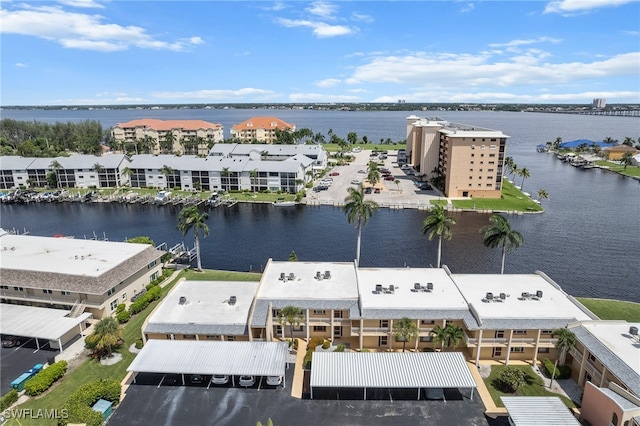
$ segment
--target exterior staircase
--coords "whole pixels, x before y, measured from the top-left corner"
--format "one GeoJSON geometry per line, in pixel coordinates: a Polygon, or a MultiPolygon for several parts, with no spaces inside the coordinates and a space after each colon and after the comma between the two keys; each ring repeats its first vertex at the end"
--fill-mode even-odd
{"type": "Polygon", "coordinates": [[[77,299],[73,306],[69,315],[70,318],[76,318],[82,314],[83,312],[84,314],[85,306],[85,300],[79,301],[77,299]]]}

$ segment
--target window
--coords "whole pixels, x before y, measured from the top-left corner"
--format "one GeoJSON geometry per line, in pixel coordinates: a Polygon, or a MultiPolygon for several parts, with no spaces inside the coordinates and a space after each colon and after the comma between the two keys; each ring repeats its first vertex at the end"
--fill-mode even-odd
{"type": "Polygon", "coordinates": [[[326,310],[315,310],[314,308],[313,313],[315,315],[326,315],[326,310]]]}
{"type": "Polygon", "coordinates": [[[435,324],[435,321],[431,320],[421,320],[421,322],[420,323],[424,325],[425,324],[435,324]]]}
{"type": "Polygon", "coordinates": [[[14,290],[17,291],[24,291],[24,288],[22,287],[14,286],[14,290]]]}
{"type": "Polygon", "coordinates": [[[159,277],[159,272],[157,271],[153,273],[150,277],[150,282],[153,281],[159,277]]]}
{"type": "Polygon", "coordinates": [[[206,335],[206,338],[209,340],[219,340],[220,338],[220,336],[218,335],[206,335]]]}
{"type": "Polygon", "coordinates": [[[184,336],[183,334],[183,339],[188,340],[195,340],[195,335],[185,334],[184,336]]]}
{"type": "Polygon", "coordinates": [[[420,342],[432,342],[433,338],[433,336],[420,336],[420,342]]]}
{"type": "Polygon", "coordinates": [[[523,353],[524,351],[524,347],[511,347],[510,350],[511,353],[523,353]]]}
{"type": "Polygon", "coordinates": [[[1,285],[0,288],[1,289],[8,290],[9,288],[9,287],[5,285],[1,285]]]}
{"type": "Polygon", "coordinates": [[[494,172],[494,169],[489,169],[486,171],[490,172],[494,172]]]}
{"type": "Polygon", "coordinates": [[[66,296],[72,295],[71,294],[71,293],[67,291],[61,291],[61,295],[66,296]]]}
{"type": "Polygon", "coordinates": [[[117,308],[118,304],[118,299],[116,299],[111,302],[110,303],[110,309],[113,311],[117,308]]]}
{"type": "Polygon", "coordinates": [[[227,336],[226,339],[228,341],[235,341],[235,336],[227,336]]]}
{"type": "Polygon", "coordinates": [[[489,154],[489,157],[495,157],[495,154],[491,153],[493,154],[489,154]]]}
{"type": "Polygon", "coordinates": [[[316,332],[326,332],[326,326],[313,326],[313,331],[316,332]]]}
{"type": "Polygon", "coordinates": [[[496,145],[490,145],[490,147],[488,148],[492,149],[496,149],[496,145]]]}
{"type": "Polygon", "coordinates": [[[389,326],[389,321],[387,320],[380,320],[380,327],[383,328],[388,328],[389,326]]]}
{"type": "Polygon", "coordinates": [[[538,353],[548,353],[550,352],[550,348],[539,348],[538,351],[538,353]]]}
{"type": "Polygon", "coordinates": [[[276,328],[276,334],[278,335],[282,335],[283,331],[283,329],[281,325],[277,325],[276,328]]]}
{"type": "Polygon", "coordinates": [[[379,336],[379,341],[378,345],[381,346],[387,346],[388,344],[388,337],[386,336],[379,336]]]}
{"type": "Polygon", "coordinates": [[[474,157],[475,154],[474,155],[472,152],[471,157],[474,157]]]}
{"type": "Polygon", "coordinates": [[[157,259],[155,260],[154,260],[148,264],[148,269],[150,269],[154,267],[157,263],[157,259]]]}
{"type": "Polygon", "coordinates": [[[595,362],[596,360],[595,356],[592,354],[589,355],[589,359],[591,362],[595,362]]]}
{"type": "Polygon", "coordinates": [[[527,330],[514,330],[513,333],[514,335],[518,335],[527,334],[527,330]]]}
{"type": "Polygon", "coordinates": [[[334,311],[333,316],[335,318],[342,318],[343,316],[343,312],[338,310],[339,311],[334,311]]]}
{"type": "Polygon", "coordinates": [[[115,287],[113,287],[107,291],[107,296],[111,295],[115,293],[115,287]]]}
{"type": "Polygon", "coordinates": [[[553,334],[553,330],[541,330],[541,334],[544,334],[549,335],[553,334]]]}
{"type": "Polygon", "coordinates": [[[48,294],[52,294],[52,290],[46,289],[41,290],[44,292],[42,293],[48,294]]]}
{"type": "Polygon", "coordinates": [[[294,325],[293,327],[293,331],[297,331],[300,332],[304,330],[302,329],[304,329],[302,325],[297,325],[299,326],[294,325]]]}

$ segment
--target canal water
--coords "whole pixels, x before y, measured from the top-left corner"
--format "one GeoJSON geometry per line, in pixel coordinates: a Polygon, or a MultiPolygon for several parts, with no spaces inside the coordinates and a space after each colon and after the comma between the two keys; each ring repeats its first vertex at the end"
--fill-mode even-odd
{"type": "MultiPolygon", "coordinates": [[[[640,182],[601,170],[580,170],[559,161],[552,155],[536,153],[535,146],[560,136],[566,141],[581,138],[600,140],[607,137],[623,140],[627,136],[638,138],[639,118],[565,115],[528,113],[444,112],[416,114],[501,130],[510,137],[506,153],[521,167],[528,167],[532,177],[524,181],[523,189],[533,194],[544,188],[551,196],[542,202],[546,213],[537,215],[509,216],[512,227],[524,235],[524,246],[507,254],[505,273],[532,273],[537,270],[544,271],[572,295],[640,301],[640,182]]],[[[285,261],[292,250],[302,261],[352,261],[355,257],[356,231],[340,209],[326,206],[278,208],[268,205],[238,204],[230,208],[220,207],[209,211],[210,235],[201,241],[204,267],[244,271],[261,271],[269,258],[285,261]]],[[[79,238],[106,237],[113,241],[147,234],[158,244],[164,242],[170,245],[183,241],[192,246],[192,236],[183,237],[176,227],[178,208],[169,206],[114,204],[45,203],[34,205],[0,205],[0,226],[8,229],[27,230],[33,235],[66,234],[79,238]]],[[[330,129],[344,138],[350,130],[377,142],[381,138],[404,139],[406,112],[340,112],[318,111],[227,110],[97,111],[5,111],[2,117],[54,122],[93,119],[101,121],[105,127],[139,117],[201,119],[224,123],[225,129],[252,116],[273,115],[302,127],[325,133],[330,129]]],[[[363,230],[361,266],[428,267],[436,262],[437,241],[430,241],[420,231],[426,213],[420,210],[378,210],[363,230]]],[[[456,213],[452,240],[443,242],[443,262],[455,273],[500,273],[500,251],[484,247],[479,229],[488,223],[488,215],[473,213],[456,213]]]]}

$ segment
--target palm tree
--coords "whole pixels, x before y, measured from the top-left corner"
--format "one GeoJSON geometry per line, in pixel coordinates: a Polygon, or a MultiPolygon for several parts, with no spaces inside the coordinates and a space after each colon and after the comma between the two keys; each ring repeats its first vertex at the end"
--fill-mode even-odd
{"type": "Polygon", "coordinates": [[[438,235],[437,267],[441,267],[441,255],[442,239],[450,240],[452,236],[451,226],[457,222],[454,218],[447,216],[443,205],[435,205],[430,211],[424,221],[422,229],[423,234],[429,233],[429,240],[432,240],[434,236],[438,235]]]}
{"type": "Polygon", "coordinates": [[[229,183],[229,178],[231,175],[231,171],[230,173],[229,167],[223,167],[220,173],[221,177],[225,178],[224,180],[226,185],[222,185],[222,181],[221,179],[221,184],[223,191],[228,191],[229,189],[230,181],[229,183]]]}
{"type": "Polygon", "coordinates": [[[561,142],[562,144],[562,139],[561,137],[557,137],[553,143],[553,148],[554,150],[558,150],[560,147],[561,142]]]}
{"type": "Polygon", "coordinates": [[[626,170],[627,166],[632,165],[633,155],[631,152],[632,151],[626,151],[621,157],[620,163],[624,165],[624,170],[626,170]]]}
{"type": "Polygon", "coordinates": [[[518,176],[522,177],[522,181],[520,189],[522,190],[523,188],[524,180],[527,178],[531,177],[530,171],[525,167],[523,168],[518,170],[518,176]]]}
{"type": "Polygon", "coordinates": [[[289,255],[288,260],[294,262],[292,261],[297,261],[299,260],[297,255],[295,251],[293,249],[292,251],[289,255]]]}
{"type": "Polygon", "coordinates": [[[502,247],[501,275],[504,273],[504,268],[506,252],[511,250],[513,248],[518,249],[523,243],[523,237],[518,231],[512,230],[509,223],[506,218],[499,214],[492,214],[489,219],[490,225],[483,227],[480,231],[484,237],[484,245],[491,248],[502,247]]]}
{"type": "Polygon", "coordinates": [[[278,320],[282,326],[289,325],[290,329],[290,336],[293,341],[293,327],[297,326],[301,323],[302,319],[302,313],[300,308],[293,306],[289,305],[284,307],[280,311],[280,316],[278,320]]]}
{"type": "Polygon", "coordinates": [[[256,190],[256,180],[258,176],[258,170],[256,169],[254,169],[249,171],[249,175],[251,183],[251,189],[255,194],[256,190]]]}
{"type": "Polygon", "coordinates": [[[127,178],[127,179],[130,184],[131,178],[134,174],[133,170],[132,169],[128,167],[124,167],[121,172],[121,175],[127,178]]]}
{"type": "Polygon", "coordinates": [[[406,317],[404,317],[399,320],[394,322],[393,328],[393,332],[395,335],[397,340],[403,342],[403,352],[405,352],[406,342],[410,340],[416,339],[419,334],[419,329],[416,322],[406,317]]]}
{"type": "Polygon", "coordinates": [[[448,338],[448,333],[445,328],[444,328],[439,325],[437,325],[431,330],[431,334],[433,334],[433,338],[432,340],[434,345],[441,344],[441,351],[444,350],[445,343],[447,342],[448,338]]]}
{"type": "Polygon", "coordinates": [[[454,350],[464,339],[464,332],[462,328],[458,326],[454,326],[450,324],[445,327],[445,329],[448,340],[447,346],[451,345],[454,350]]]}
{"type": "Polygon", "coordinates": [[[370,161],[367,168],[368,172],[367,179],[370,183],[374,187],[380,180],[381,175],[377,163],[373,161],[370,161]]]}
{"type": "Polygon", "coordinates": [[[167,165],[163,165],[161,169],[160,170],[161,174],[165,176],[166,183],[165,185],[168,189],[169,185],[169,178],[174,172],[174,171],[171,167],[167,165]]]}
{"type": "Polygon", "coordinates": [[[94,334],[99,337],[96,347],[100,350],[107,350],[109,358],[112,354],[112,346],[117,344],[119,340],[123,338],[123,330],[116,319],[112,317],[106,317],[97,322],[94,327],[94,334]]]}
{"type": "Polygon", "coordinates": [[[208,218],[208,213],[204,212],[201,213],[195,205],[190,207],[187,207],[181,210],[178,216],[178,222],[177,229],[183,232],[184,237],[189,231],[193,229],[195,242],[197,265],[197,271],[202,271],[199,240],[200,232],[202,232],[204,238],[208,235],[210,230],[208,226],[205,222],[208,218]]]}
{"type": "Polygon", "coordinates": [[[344,211],[347,216],[348,223],[356,222],[357,234],[357,247],[356,266],[359,265],[361,240],[361,227],[366,224],[375,210],[379,208],[378,204],[372,200],[365,200],[363,186],[359,184],[358,188],[350,187],[347,189],[348,193],[344,200],[345,204],[343,208],[344,211]]]}
{"type": "Polygon", "coordinates": [[[558,338],[555,345],[558,352],[554,366],[554,369],[551,377],[550,388],[554,378],[557,365],[564,366],[566,359],[566,354],[574,348],[576,343],[576,337],[574,333],[565,327],[566,328],[560,328],[553,330],[552,337],[558,338]]]}
{"type": "Polygon", "coordinates": [[[173,151],[174,144],[175,140],[175,136],[174,136],[172,131],[168,131],[165,135],[165,136],[164,140],[160,141],[160,147],[163,153],[169,153],[173,151]]]}
{"type": "Polygon", "coordinates": [[[605,137],[607,138],[603,139],[603,142],[608,145],[613,145],[617,144],[618,140],[614,139],[611,137],[605,137]]]}
{"type": "Polygon", "coordinates": [[[350,132],[347,134],[347,138],[348,142],[352,145],[354,145],[357,143],[358,139],[357,133],[355,132],[350,132]]]}
{"type": "Polygon", "coordinates": [[[397,187],[397,191],[400,192],[399,186],[400,184],[400,180],[396,179],[395,178],[394,183],[395,183],[397,187]]]}
{"type": "Polygon", "coordinates": [[[634,142],[633,138],[631,137],[625,137],[625,138],[622,144],[625,145],[629,146],[633,146],[634,142]]]}
{"type": "Polygon", "coordinates": [[[544,189],[539,189],[537,193],[538,199],[539,202],[542,199],[548,199],[549,197],[549,196],[548,192],[544,189]]]}
{"type": "Polygon", "coordinates": [[[62,169],[63,168],[61,164],[56,160],[54,160],[50,163],[49,167],[53,170],[56,182],[56,188],[60,188],[60,183],[58,177],[58,170],[62,169]]]}
{"type": "Polygon", "coordinates": [[[92,170],[99,174],[99,173],[103,173],[105,170],[105,169],[100,163],[96,163],[92,166],[91,170],[92,170]]]}

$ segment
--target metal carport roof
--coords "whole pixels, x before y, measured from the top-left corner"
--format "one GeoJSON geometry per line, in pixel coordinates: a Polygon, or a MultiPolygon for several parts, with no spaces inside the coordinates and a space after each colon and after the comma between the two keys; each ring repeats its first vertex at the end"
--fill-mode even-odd
{"type": "MultiPolygon", "coordinates": [[[[66,317],[71,312],[66,310],[8,304],[4,303],[0,305],[0,332],[3,334],[20,336],[51,340],[57,340],[92,316],[90,313],[84,313],[75,318],[66,317]]],[[[77,333],[81,333],[80,328],[77,333]]]]}
{"type": "Polygon", "coordinates": [[[229,375],[275,376],[284,376],[289,345],[285,342],[243,342],[176,340],[157,340],[153,339],[148,341],[126,370],[137,373],[166,373],[199,374],[210,375],[214,374],[229,375]]]}
{"type": "Polygon", "coordinates": [[[312,389],[316,387],[361,388],[476,388],[477,385],[461,352],[345,352],[341,353],[331,352],[313,352],[312,367],[310,384],[312,389]]]}
{"type": "Polygon", "coordinates": [[[569,425],[580,425],[577,419],[559,397],[542,397],[532,396],[512,397],[502,396],[501,398],[508,411],[509,415],[515,426],[558,425],[556,426],[569,425]]]}

